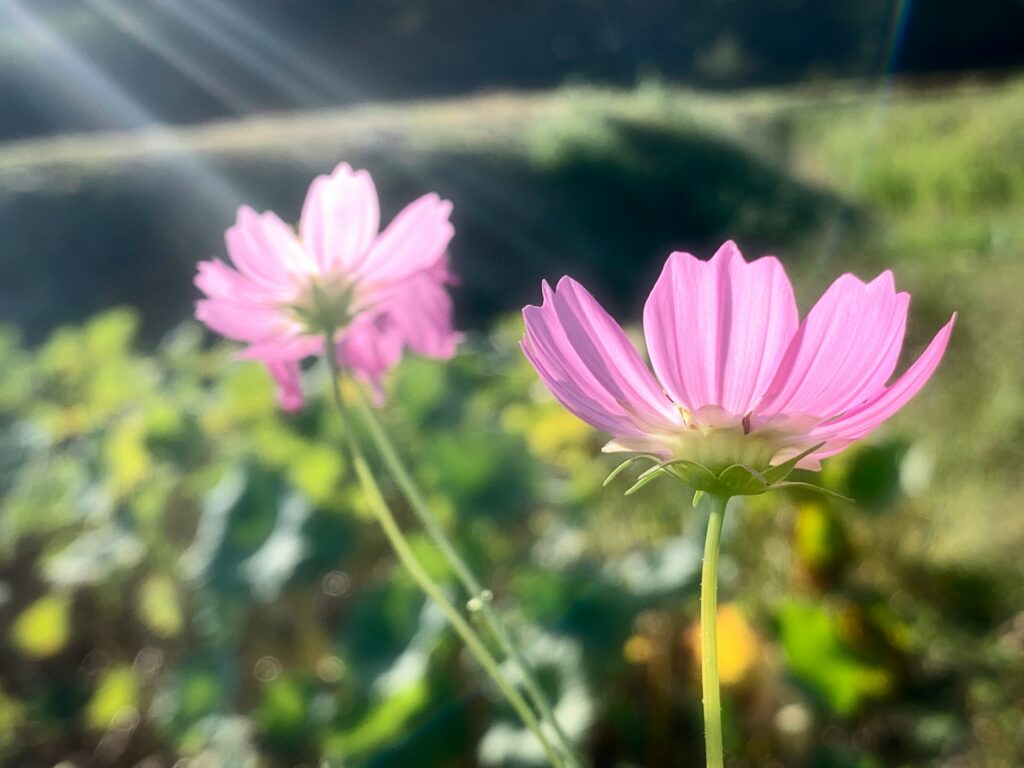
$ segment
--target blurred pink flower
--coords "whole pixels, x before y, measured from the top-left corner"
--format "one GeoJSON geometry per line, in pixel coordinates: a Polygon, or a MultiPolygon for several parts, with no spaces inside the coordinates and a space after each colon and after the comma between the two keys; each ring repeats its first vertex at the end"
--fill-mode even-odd
{"type": "Polygon", "coordinates": [[[272,212],[258,213],[248,207],[240,207],[236,224],[226,231],[225,239],[232,266],[218,259],[199,262],[195,284],[207,296],[196,304],[196,317],[214,331],[247,344],[242,356],[262,360],[278,385],[280,406],[291,411],[303,405],[299,362],[307,356],[322,354],[326,330],[333,329],[338,363],[375,387],[379,395],[382,376],[399,361],[406,348],[435,359],[452,357],[460,336],[453,331],[446,249],[454,231],[449,219],[451,204],[434,194],[426,194],[403,209],[381,233],[377,192],[368,173],[341,163],[332,175],[316,177],[308,191],[297,233],[272,212]]]}
{"type": "Polygon", "coordinates": [[[584,288],[569,277],[562,278],[554,291],[543,284],[543,305],[524,308],[526,330],[521,347],[553,395],[573,414],[614,437],[604,450],[649,453],[668,459],[687,459],[719,472],[736,463],[759,470],[784,462],[817,445],[797,466],[817,470],[822,460],[868,434],[907,403],[929,379],[944,353],[955,319],[955,314],[903,375],[888,385],[902,348],[910,295],[896,292],[892,274],[887,271],[868,284],[847,273],[837,279],[800,323],[791,284],[779,260],[769,256],[748,263],[730,240],[706,263],[685,252],[671,254],[647,301],[642,321],[654,376],[623,331],[584,288]]]}

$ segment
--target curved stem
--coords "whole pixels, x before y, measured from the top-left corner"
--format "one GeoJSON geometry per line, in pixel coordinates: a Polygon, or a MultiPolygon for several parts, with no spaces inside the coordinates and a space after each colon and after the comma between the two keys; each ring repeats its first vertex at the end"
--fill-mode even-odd
{"type": "Polygon", "coordinates": [[[566,760],[570,768],[580,768],[582,762],[577,756],[570,740],[559,724],[553,710],[527,662],[518,649],[508,629],[498,613],[490,603],[490,596],[459,553],[430,509],[428,503],[407,469],[360,389],[356,401],[359,413],[377,449],[417,518],[446,559],[459,581],[480,607],[480,613],[489,629],[496,639],[502,651],[516,667],[530,700],[544,719],[553,729],[566,760]]]}
{"type": "Polygon", "coordinates": [[[724,763],[718,664],[717,629],[717,588],[719,549],[723,521],[728,498],[707,494],[712,507],[707,530],[701,580],[700,627],[701,644],[700,648],[706,756],[706,768],[723,768],[724,763]]]}
{"type": "Polygon", "coordinates": [[[506,680],[497,662],[478,635],[418,560],[388,506],[357,442],[352,435],[346,407],[339,391],[339,370],[328,343],[326,355],[331,376],[331,386],[335,404],[345,423],[346,442],[358,480],[384,532],[403,565],[427,596],[437,604],[453,628],[529,729],[540,742],[550,763],[558,768],[564,765],[533,711],[516,688],[506,680]]]}

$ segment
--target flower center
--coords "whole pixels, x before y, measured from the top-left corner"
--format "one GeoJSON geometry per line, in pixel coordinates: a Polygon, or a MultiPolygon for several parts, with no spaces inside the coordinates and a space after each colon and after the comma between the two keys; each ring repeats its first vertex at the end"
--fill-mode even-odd
{"type": "Polygon", "coordinates": [[[806,447],[806,432],[815,420],[781,418],[757,425],[752,424],[752,414],[741,416],[728,413],[716,406],[706,406],[693,412],[680,408],[685,423],[680,428],[662,438],[674,457],[697,462],[717,472],[735,464],[742,464],[760,471],[767,468],[780,451],[789,448],[806,447]]]}
{"type": "Polygon", "coordinates": [[[295,299],[287,305],[311,334],[319,334],[336,331],[348,325],[358,312],[353,310],[356,284],[343,277],[335,277],[327,280],[312,278],[298,293],[295,299]]]}
{"type": "Polygon", "coordinates": [[[741,425],[729,426],[699,427],[695,425],[673,435],[668,442],[675,458],[685,459],[699,463],[716,472],[735,464],[743,464],[756,469],[766,468],[783,443],[778,434],[766,435],[745,433],[741,425]]]}

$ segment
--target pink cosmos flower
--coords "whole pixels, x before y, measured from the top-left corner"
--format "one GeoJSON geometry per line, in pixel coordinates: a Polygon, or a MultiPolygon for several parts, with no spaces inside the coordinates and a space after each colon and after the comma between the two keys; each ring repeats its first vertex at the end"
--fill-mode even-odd
{"type": "Polygon", "coordinates": [[[247,206],[239,209],[237,223],[225,232],[226,245],[233,267],[218,259],[200,262],[195,284],[207,296],[196,304],[196,317],[219,334],[248,344],[242,356],[262,360],[278,385],[280,406],[291,411],[303,405],[299,362],[305,357],[324,353],[325,333],[332,332],[338,363],[379,390],[382,376],[398,362],[406,348],[429,357],[445,359],[453,355],[460,336],[452,328],[452,303],[446,287],[453,281],[446,262],[446,249],[454,231],[449,219],[451,204],[434,194],[426,194],[403,209],[381,233],[377,192],[368,173],[341,163],[332,175],[315,178],[307,195],[297,233],[272,212],[259,214],[247,206]]]}
{"type": "Polygon", "coordinates": [[[665,460],[686,460],[718,473],[738,463],[759,473],[789,460],[802,468],[818,469],[822,460],[868,434],[907,403],[929,379],[944,353],[955,319],[955,314],[904,374],[889,384],[902,348],[910,295],[895,290],[892,273],[887,271],[868,284],[847,273],[833,283],[801,323],[790,283],[780,261],[769,256],[748,263],[730,240],[706,263],[685,252],[671,254],[645,305],[643,324],[653,375],[623,331],[584,288],[569,277],[561,278],[555,290],[543,284],[543,305],[524,308],[526,332],[521,347],[552,394],[577,417],[614,436],[604,450],[654,454],[665,460]]]}

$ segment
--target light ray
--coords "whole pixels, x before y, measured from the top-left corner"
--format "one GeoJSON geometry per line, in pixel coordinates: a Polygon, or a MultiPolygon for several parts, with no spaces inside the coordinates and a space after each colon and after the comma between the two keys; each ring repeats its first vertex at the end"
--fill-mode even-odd
{"type": "Polygon", "coordinates": [[[212,45],[219,51],[228,55],[241,65],[261,78],[296,105],[305,107],[318,106],[323,103],[322,95],[274,65],[263,52],[254,49],[216,20],[201,14],[198,9],[189,9],[179,0],[154,0],[153,4],[197,37],[212,45]]]}
{"type": "MultiPolygon", "coordinates": [[[[851,200],[856,198],[862,188],[869,160],[877,142],[891,96],[894,71],[905,35],[913,0],[895,0],[893,7],[884,63],[857,161],[845,191],[844,199],[851,200]]],[[[844,203],[840,203],[840,207],[824,236],[822,249],[815,263],[814,275],[818,276],[835,255],[848,225],[849,207],[844,203]]]]}
{"type": "Polygon", "coordinates": [[[237,113],[247,113],[254,109],[255,103],[240,94],[228,84],[164,41],[148,27],[143,20],[132,12],[107,0],[84,0],[85,4],[123,32],[151,51],[155,55],[231,110],[237,113]]]}
{"type": "Polygon", "coordinates": [[[260,49],[266,54],[286,64],[305,78],[311,87],[315,89],[326,98],[334,101],[355,99],[365,95],[356,87],[344,81],[337,73],[312,61],[306,56],[300,54],[292,47],[282,43],[281,39],[250,19],[223,0],[203,0],[201,6],[204,11],[219,18],[221,22],[230,32],[247,39],[254,48],[260,49]]]}
{"type": "MultiPolygon", "coordinates": [[[[145,128],[147,137],[152,136],[180,161],[181,170],[195,176],[202,184],[215,190],[219,199],[238,206],[245,198],[223,177],[213,172],[185,148],[175,132],[170,131],[100,70],[65,42],[57,33],[35,18],[15,0],[0,0],[0,8],[17,7],[16,22],[33,26],[33,36],[45,40],[52,67],[60,71],[60,80],[75,95],[80,106],[92,114],[115,115],[119,119],[115,127],[133,129],[145,128]]],[[[529,223],[531,209],[519,196],[511,196],[486,173],[480,171],[470,159],[463,163],[456,159],[439,174],[426,173],[414,156],[398,152],[379,157],[378,162],[430,189],[447,179],[450,186],[476,201],[473,211],[475,224],[484,226],[511,247],[544,255],[551,248],[540,242],[529,223]]],[[[154,0],[155,4],[172,12],[190,30],[203,30],[205,40],[218,46],[230,39],[230,54],[241,63],[251,63],[285,94],[298,99],[307,98],[320,105],[322,99],[304,86],[296,94],[294,78],[277,71],[271,62],[277,58],[301,63],[307,76],[321,83],[340,80],[328,68],[287,49],[287,44],[276,40],[272,32],[249,20],[239,19],[220,3],[221,20],[241,23],[245,34],[235,34],[221,23],[171,0],[154,0]],[[253,48],[254,40],[259,42],[259,48],[253,48]],[[267,52],[272,48],[277,51],[272,55],[267,52]]],[[[283,153],[305,163],[324,161],[319,151],[303,142],[286,142],[281,145],[283,153]]],[[[218,0],[204,0],[204,4],[218,5],[218,0]]]]}
{"type": "Polygon", "coordinates": [[[194,185],[199,185],[224,205],[238,205],[243,197],[227,179],[211,170],[187,150],[157,118],[51,27],[25,8],[19,0],[0,0],[0,20],[4,17],[44,55],[50,72],[42,73],[48,85],[68,101],[100,124],[116,130],[145,131],[158,133],[169,148],[178,167],[194,185]]]}
{"type": "MultiPolygon", "coordinates": [[[[268,62],[275,61],[300,75],[308,86],[303,89],[312,104],[346,102],[366,100],[367,94],[359,90],[337,72],[304,55],[272,32],[222,0],[153,0],[156,4],[174,13],[194,30],[202,30],[214,43],[230,44],[229,49],[239,63],[258,63],[261,73],[269,69],[268,62]]],[[[458,189],[480,203],[474,210],[476,223],[484,225],[510,245],[540,252],[548,250],[531,234],[529,206],[524,206],[519,198],[508,196],[492,177],[479,171],[471,161],[461,167],[456,159],[446,170],[445,176],[457,185],[458,189]]],[[[417,167],[415,158],[401,153],[394,153],[378,160],[431,188],[440,179],[430,177],[417,167]]],[[[296,158],[318,157],[300,143],[289,147],[289,153],[296,158]]],[[[275,82],[286,96],[294,78],[286,77],[276,72],[275,82]]]]}
{"type": "MultiPolygon", "coordinates": [[[[155,4],[174,16],[183,24],[212,43],[221,47],[239,63],[251,69],[300,106],[316,106],[340,101],[365,100],[367,94],[360,92],[335,71],[304,55],[265,27],[240,13],[222,0],[152,0],[155,4]],[[275,68],[275,63],[301,76],[301,81],[275,68]]],[[[517,197],[511,197],[485,173],[479,172],[471,161],[463,164],[456,160],[445,169],[444,176],[452,181],[457,189],[478,203],[474,209],[475,222],[486,227],[511,247],[543,253],[549,250],[531,233],[529,208],[517,197]]],[[[400,153],[391,153],[378,159],[378,163],[417,181],[425,188],[434,188],[441,179],[431,178],[418,167],[415,157],[400,153]]],[[[286,151],[291,157],[305,161],[320,161],[321,157],[316,151],[300,142],[288,144],[286,151]]]]}

